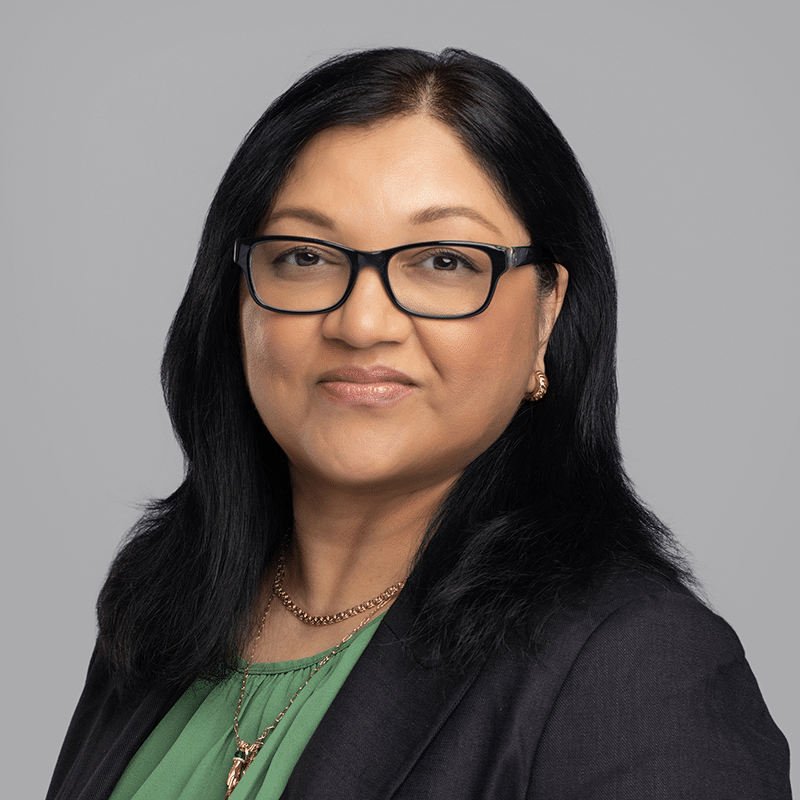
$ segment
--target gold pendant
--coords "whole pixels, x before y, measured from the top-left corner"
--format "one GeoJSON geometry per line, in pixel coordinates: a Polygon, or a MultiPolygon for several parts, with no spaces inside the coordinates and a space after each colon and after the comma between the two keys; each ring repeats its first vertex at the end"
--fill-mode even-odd
{"type": "Polygon", "coordinates": [[[256,741],[252,745],[240,740],[240,744],[233,757],[233,765],[229,773],[227,780],[227,791],[224,800],[228,800],[239,781],[263,745],[263,742],[256,741]]]}

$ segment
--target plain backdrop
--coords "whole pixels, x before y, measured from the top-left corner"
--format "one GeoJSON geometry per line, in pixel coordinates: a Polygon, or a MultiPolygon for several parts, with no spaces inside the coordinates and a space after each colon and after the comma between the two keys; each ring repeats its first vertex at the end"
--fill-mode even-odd
{"type": "Polygon", "coordinates": [[[207,205],[236,146],[270,101],[311,65],[344,49],[376,46],[463,47],[498,61],[529,85],[573,145],[595,189],[615,250],[620,286],[620,430],[627,466],[642,495],[688,548],[714,606],[738,631],[773,716],[795,746],[800,742],[797,672],[799,434],[798,429],[798,216],[799,160],[797,5],[789,0],[631,0],[464,3],[438,0],[304,2],[51,0],[7,1],[0,42],[2,69],[1,317],[2,354],[4,727],[4,795],[17,798],[42,797],[79,691],[95,634],[93,604],[109,561],[145,499],[172,491],[183,471],[160,395],[158,369],[164,338],[188,276],[207,205]]]}

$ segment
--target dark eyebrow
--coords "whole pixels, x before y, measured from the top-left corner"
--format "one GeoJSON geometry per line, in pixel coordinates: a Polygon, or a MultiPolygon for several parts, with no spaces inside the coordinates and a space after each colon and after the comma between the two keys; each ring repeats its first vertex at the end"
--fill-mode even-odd
{"type": "Polygon", "coordinates": [[[466,206],[432,206],[413,214],[410,221],[414,224],[423,224],[451,217],[465,217],[476,221],[491,230],[499,236],[502,236],[500,230],[486,218],[476,210],[466,206]]]}
{"type": "Polygon", "coordinates": [[[266,221],[269,223],[284,218],[293,218],[305,221],[317,226],[326,228],[330,230],[335,230],[336,226],[333,220],[323,213],[300,207],[286,207],[270,213],[266,221]]]}
{"type": "MultiPolygon", "coordinates": [[[[484,216],[474,209],[466,206],[432,206],[414,213],[410,219],[412,224],[419,225],[453,217],[463,217],[474,220],[499,236],[502,236],[500,230],[484,216]]],[[[267,224],[285,218],[292,218],[301,220],[332,231],[336,230],[336,225],[332,218],[320,212],[301,207],[290,206],[273,211],[267,219],[267,224]]]]}

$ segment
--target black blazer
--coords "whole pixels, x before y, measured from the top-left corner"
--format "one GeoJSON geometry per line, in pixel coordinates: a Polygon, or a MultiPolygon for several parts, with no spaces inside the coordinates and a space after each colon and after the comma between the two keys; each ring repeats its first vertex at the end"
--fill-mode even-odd
{"type": "MultiPolygon", "coordinates": [[[[402,642],[411,622],[410,608],[401,596],[388,613],[305,749],[282,796],[288,800],[335,800],[485,798],[544,800],[661,800],[685,798],[717,800],[790,800],[789,755],[786,741],[770,717],[736,635],[725,622],[682,589],[648,576],[626,575],[608,582],[588,603],[553,616],[535,650],[513,642],[467,670],[454,663],[432,668],[424,641],[409,647],[402,642]]],[[[84,691],[67,734],[47,798],[51,800],[106,800],[136,750],[180,693],[153,690],[137,708],[125,709],[113,700],[101,663],[93,658],[84,691]]],[[[226,775],[219,775],[222,797],[226,775]]]]}

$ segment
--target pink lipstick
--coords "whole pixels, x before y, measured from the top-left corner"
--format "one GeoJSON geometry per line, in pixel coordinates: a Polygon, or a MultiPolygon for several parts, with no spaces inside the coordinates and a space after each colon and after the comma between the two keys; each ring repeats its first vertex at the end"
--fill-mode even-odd
{"type": "Polygon", "coordinates": [[[399,371],[385,367],[378,366],[367,369],[353,366],[346,366],[323,373],[318,383],[330,401],[344,405],[377,406],[391,406],[412,392],[416,387],[410,377],[399,371]]]}

